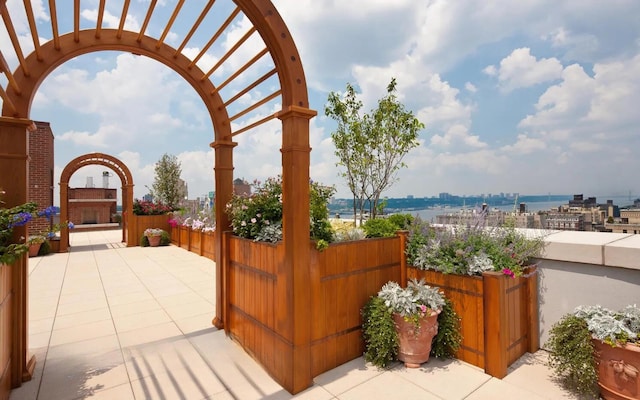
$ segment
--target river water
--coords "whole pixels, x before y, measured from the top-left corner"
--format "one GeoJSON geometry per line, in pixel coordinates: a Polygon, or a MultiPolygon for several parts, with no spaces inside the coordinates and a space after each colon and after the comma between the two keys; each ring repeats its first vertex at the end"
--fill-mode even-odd
{"type": "MultiPolygon", "coordinates": [[[[417,215],[425,221],[436,222],[436,215],[454,214],[460,211],[463,207],[450,207],[452,208],[432,209],[419,210],[410,212],[413,215],[417,215]]],[[[543,201],[539,202],[532,202],[526,203],[526,212],[534,212],[555,209],[564,204],[568,204],[568,202],[550,201],[543,201]]],[[[622,207],[633,205],[633,197],[630,201],[628,196],[603,196],[596,199],[598,204],[606,203],[607,200],[613,200],[613,204],[622,207]]],[[[514,205],[509,205],[507,206],[501,206],[491,207],[491,209],[495,209],[503,211],[514,211],[514,205]]],[[[475,207],[465,207],[469,210],[475,207]]]]}

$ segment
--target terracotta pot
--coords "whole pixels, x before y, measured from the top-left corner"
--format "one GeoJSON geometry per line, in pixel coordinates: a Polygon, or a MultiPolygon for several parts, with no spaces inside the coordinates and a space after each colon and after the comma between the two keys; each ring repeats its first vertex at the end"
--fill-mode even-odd
{"type": "Polygon", "coordinates": [[[602,397],[607,400],[621,400],[640,399],[640,346],[631,344],[614,347],[595,339],[593,341],[596,354],[596,360],[598,364],[598,384],[600,388],[602,397]]]}
{"type": "Polygon", "coordinates": [[[399,340],[398,359],[404,362],[407,368],[417,368],[423,363],[428,361],[431,349],[432,341],[438,330],[438,324],[437,319],[440,311],[435,312],[431,310],[431,314],[420,318],[417,329],[412,321],[407,321],[399,314],[394,314],[393,316],[399,340]]]}
{"type": "Polygon", "coordinates": [[[149,245],[152,247],[158,247],[160,243],[161,239],[161,236],[148,236],[149,245]]]}
{"type": "Polygon", "coordinates": [[[34,243],[29,245],[28,254],[29,252],[29,257],[35,257],[38,255],[41,245],[41,243],[34,243]]]}

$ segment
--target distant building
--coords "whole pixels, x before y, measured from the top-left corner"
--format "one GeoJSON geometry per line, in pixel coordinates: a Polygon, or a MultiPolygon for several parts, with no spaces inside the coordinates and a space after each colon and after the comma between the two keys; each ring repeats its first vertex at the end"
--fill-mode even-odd
{"type": "Polygon", "coordinates": [[[107,224],[112,222],[112,217],[117,211],[117,189],[110,189],[103,178],[103,185],[108,187],[98,188],[94,187],[93,180],[88,178],[87,183],[85,188],[69,188],[68,197],[69,206],[68,210],[69,216],[69,221],[77,225],[107,224]]]}
{"type": "Polygon", "coordinates": [[[233,186],[234,194],[239,195],[244,195],[248,196],[251,195],[251,186],[246,180],[237,178],[233,182],[233,186]]]}
{"type": "Polygon", "coordinates": [[[605,225],[611,232],[620,233],[631,233],[636,234],[640,233],[640,208],[635,207],[636,202],[634,202],[634,208],[624,209],[620,210],[620,218],[612,220],[612,223],[610,218],[605,225]]]}

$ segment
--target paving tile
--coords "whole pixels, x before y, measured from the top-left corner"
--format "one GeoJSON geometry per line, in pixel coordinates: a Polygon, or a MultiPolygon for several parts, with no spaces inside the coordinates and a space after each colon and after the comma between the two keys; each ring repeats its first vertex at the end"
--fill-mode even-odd
{"type": "Polygon", "coordinates": [[[208,312],[208,313],[193,316],[182,319],[179,319],[173,320],[184,335],[205,330],[218,330],[213,326],[212,321],[215,316],[215,313],[208,312]]]}
{"type": "Polygon", "coordinates": [[[166,307],[165,306],[165,311],[175,320],[183,319],[197,315],[208,314],[213,318],[215,314],[215,306],[208,301],[200,300],[199,302],[166,307]]]}
{"type": "Polygon", "coordinates": [[[109,296],[108,301],[110,306],[115,306],[137,302],[150,300],[154,300],[154,298],[150,292],[146,290],[142,290],[144,291],[132,292],[115,296],[109,296]]]}
{"type": "Polygon", "coordinates": [[[101,390],[127,384],[129,380],[120,349],[118,349],[107,352],[102,352],[91,357],[85,355],[81,357],[70,355],[57,358],[47,358],[38,400],[62,400],[92,397],[95,393],[101,390]]]}
{"type": "Polygon", "coordinates": [[[169,322],[120,333],[119,336],[122,347],[128,347],[146,343],[171,339],[182,336],[181,332],[173,322],[169,322]]]}
{"type": "Polygon", "coordinates": [[[112,305],[110,307],[111,313],[114,317],[118,317],[148,312],[156,310],[161,310],[162,308],[158,302],[154,299],[148,300],[137,302],[125,304],[117,305],[116,306],[112,305]]]}
{"type": "Polygon", "coordinates": [[[481,386],[468,396],[464,400],[486,400],[507,399],[530,400],[535,400],[552,399],[552,397],[542,397],[534,393],[492,377],[492,378],[481,386]]]}
{"type": "Polygon", "coordinates": [[[100,308],[94,310],[84,311],[72,314],[60,315],[55,318],[55,322],[53,328],[57,330],[58,329],[68,328],[95,322],[107,320],[111,320],[111,314],[108,308],[100,308]]]}
{"type": "Polygon", "coordinates": [[[115,334],[115,330],[112,320],[108,319],[79,325],[76,325],[60,329],[56,329],[52,332],[51,337],[50,346],[54,346],[68,343],[72,343],[97,338],[107,336],[111,336],[115,334]]]}
{"type": "Polygon", "coordinates": [[[385,372],[385,370],[380,369],[368,363],[365,363],[363,358],[353,360],[324,373],[314,378],[314,383],[322,386],[332,394],[337,396],[385,372]]]}
{"type": "Polygon", "coordinates": [[[95,300],[83,302],[78,302],[58,305],[57,311],[57,315],[62,315],[73,314],[93,310],[98,310],[102,308],[107,308],[108,306],[106,299],[101,299],[99,300],[95,300]]]}
{"type": "Polygon", "coordinates": [[[509,368],[508,375],[502,379],[505,382],[517,387],[522,388],[546,398],[555,399],[578,399],[579,397],[565,389],[561,385],[555,378],[555,374],[546,364],[548,357],[547,351],[541,350],[533,354],[527,353],[518,360],[509,368]]]}
{"type": "Polygon", "coordinates": [[[167,313],[163,310],[159,309],[142,313],[113,317],[113,322],[118,333],[144,328],[172,321],[167,313]]]}
{"type": "Polygon", "coordinates": [[[423,364],[418,368],[405,368],[403,364],[399,364],[392,372],[411,382],[440,397],[447,399],[461,399],[473,392],[476,388],[490,380],[491,376],[484,373],[483,371],[476,367],[458,360],[440,360],[436,358],[431,358],[428,362],[423,364]]]}
{"type": "Polygon", "coordinates": [[[396,374],[385,372],[376,376],[362,384],[358,385],[344,393],[341,394],[337,397],[342,400],[379,399],[428,400],[440,400],[441,398],[431,393],[396,374]]]}
{"type": "Polygon", "coordinates": [[[177,306],[187,304],[200,302],[204,299],[199,295],[191,291],[177,294],[164,294],[161,296],[157,296],[156,299],[163,307],[177,306]]]}

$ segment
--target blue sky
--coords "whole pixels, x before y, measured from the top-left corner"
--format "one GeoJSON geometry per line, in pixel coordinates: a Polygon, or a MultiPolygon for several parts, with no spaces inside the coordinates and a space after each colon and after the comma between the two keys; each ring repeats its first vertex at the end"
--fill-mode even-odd
{"type": "MultiPolygon", "coordinates": [[[[571,194],[583,193],[587,196],[638,195],[640,103],[640,3],[636,0],[587,1],[583,0],[476,1],[356,0],[345,1],[273,0],[298,45],[310,91],[310,106],[319,113],[311,122],[312,179],[338,187],[337,197],[351,197],[338,173],[330,135],[335,123],[322,115],[329,91],[343,91],[348,81],[358,88],[367,111],[374,107],[392,77],[397,79],[399,99],[427,126],[420,134],[420,146],[409,153],[394,185],[383,194],[390,197],[432,196],[444,191],[461,195],[502,192],[571,194]]],[[[55,137],[56,182],[65,163],[79,155],[98,150],[121,158],[134,173],[135,195],[140,198],[153,181],[155,163],[165,152],[179,157],[191,199],[213,190],[213,152],[208,146],[213,137],[211,121],[195,92],[177,74],[155,61],[127,53],[103,52],[85,55],[60,66],[43,82],[32,105],[31,119],[51,122],[55,137]]],[[[234,157],[236,178],[261,179],[280,173],[280,136],[277,122],[240,136],[234,157]]],[[[22,38],[27,36],[22,0],[8,0],[7,4],[22,38]]],[[[42,40],[50,39],[50,24],[38,10],[48,10],[48,2],[33,1],[42,40]]],[[[84,186],[87,176],[99,182],[103,168],[86,167],[75,173],[72,186],[84,186]]],[[[98,0],[82,0],[82,26],[94,26],[98,0]]],[[[133,0],[128,25],[140,27],[148,1],[133,0]]],[[[217,45],[219,49],[228,46],[247,29],[247,21],[241,17],[233,23],[231,34],[217,45]]],[[[0,26],[0,46],[13,69],[16,65],[4,28],[0,26]]],[[[121,13],[122,1],[108,0],[105,27],[121,13]]],[[[160,21],[172,12],[176,1],[160,1],[155,16],[160,21]]],[[[188,0],[182,16],[199,12],[205,0],[188,0]]],[[[69,11],[58,2],[60,21],[69,23],[69,11]]],[[[181,16],[171,30],[185,31],[181,16]]],[[[231,6],[228,0],[215,2],[221,11],[231,6]]],[[[276,112],[280,104],[270,104],[265,113],[276,112]]],[[[153,23],[149,27],[152,37],[160,33],[153,23]]],[[[110,187],[120,187],[116,177],[110,187]]]]}

